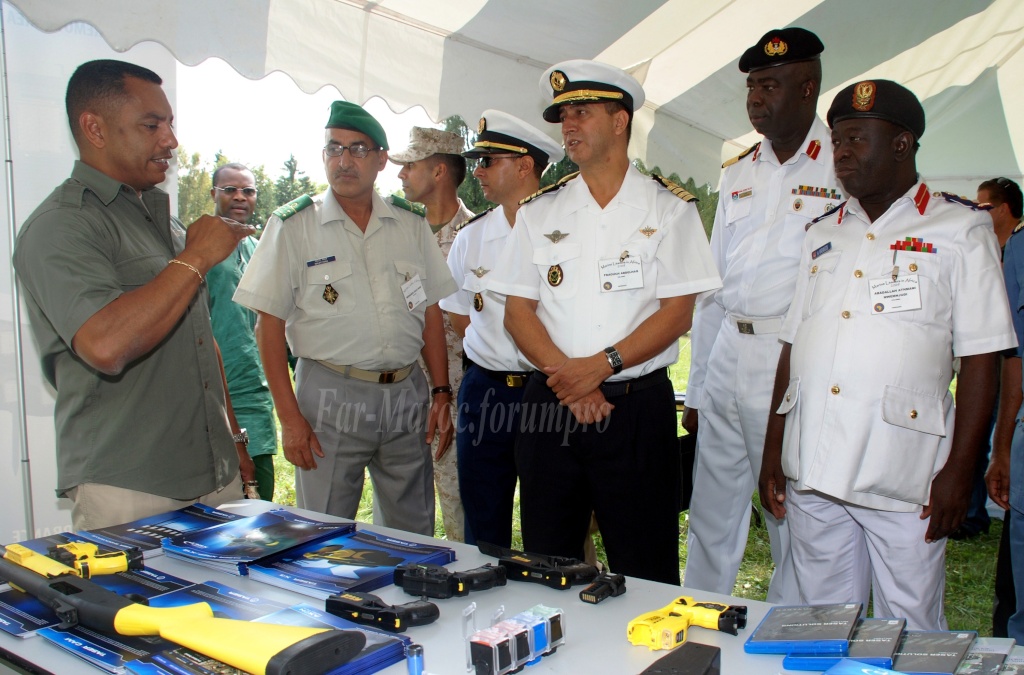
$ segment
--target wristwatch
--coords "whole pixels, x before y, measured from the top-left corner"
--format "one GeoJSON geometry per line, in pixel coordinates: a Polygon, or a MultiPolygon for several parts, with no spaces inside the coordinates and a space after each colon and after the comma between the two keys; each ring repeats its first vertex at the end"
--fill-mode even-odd
{"type": "Polygon", "coordinates": [[[623,367],[623,363],[619,352],[613,347],[606,347],[604,350],[609,366],[613,369],[613,374],[617,374],[621,372],[623,367]]]}
{"type": "Polygon", "coordinates": [[[441,393],[453,394],[453,389],[451,385],[441,385],[443,386],[438,386],[431,389],[431,396],[436,395],[441,393]]]}
{"type": "Polygon", "coordinates": [[[241,443],[248,447],[249,439],[246,428],[241,428],[238,434],[232,434],[232,439],[236,444],[241,443]]]}

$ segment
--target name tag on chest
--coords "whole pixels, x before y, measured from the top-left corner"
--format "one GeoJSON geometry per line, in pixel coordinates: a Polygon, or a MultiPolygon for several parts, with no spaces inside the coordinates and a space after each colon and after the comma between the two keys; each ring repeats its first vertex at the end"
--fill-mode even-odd
{"type": "Polygon", "coordinates": [[[599,261],[600,281],[602,292],[611,292],[643,288],[642,263],[638,256],[625,255],[619,258],[604,259],[599,261]]]}
{"type": "Polygon", "coordinates": [[[890,277],[878,277],[870,280],[871,314],[883,314],[914,310],[920,309],[922,307],[918,274],[900,275],[894,280],[890,277]]]}
{"type": "Polygon", "coordinates": [[[410,280],[403,283],[401,287],[405,298],[408,310],[412,311],[427,299],[422,285],[422,281],[417,273],[410,280]]]}

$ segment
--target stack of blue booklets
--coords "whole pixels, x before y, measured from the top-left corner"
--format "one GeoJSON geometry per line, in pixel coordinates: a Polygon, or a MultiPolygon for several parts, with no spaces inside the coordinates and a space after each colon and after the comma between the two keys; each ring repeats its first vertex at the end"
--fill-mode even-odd
{"type": "Polygon", "coordinates": [[[366,530],[347,532],[291,548],[248,565],[249,576],[253,579],[323,600],[331,595],[351,591],[367,592],[394,583],[394,567],[406,563],[446,565],[456,559],[453,549],[444,546],[411,542],[366,530]]]}
{"type": "Polygon", "coordinates": [[[809,606],[781,606],[772,608],[744,644],[744,650],[749,653],[763,654],[846,656],[849,652],[849,641],[860,616],[862,605],[858,603],[809,606]]]}
{"type": "Polygon", "coordinates": [[[783,667],[790,670],[824,671],[835,665],[845,657],[862,663],[883,668],[891,668],[893,664],[893,657],[900,643],[906,624],[906,619],[867,618],[858,621],[850,638],[847,657],[834,654],[806,653],[788,653],[783,660],[783,667]]]}
{"type": "Polygon", "coordinates": [[[115,550],[121,550],[131,547],[138,547],[146,558],[162,554],[161,543],[163,539],[206,528],[223,523],[241,519],[240,515],[224,511],[198,503],[180,509],[144,518],[124,524],[97,529],[78,532],[74,535],[85,541],[115,550]]]}
{"type": "Polygon", "coordinates": [[[325,522],[299,515],[283,509],[276,509],[256,515],[163,539],[162,548],[166,555],[203,565],[235,575],[247,575],[249,564],[266,557],[306,543],[318,541],[353,531],[356,526],[352,523],[325,522]]]}

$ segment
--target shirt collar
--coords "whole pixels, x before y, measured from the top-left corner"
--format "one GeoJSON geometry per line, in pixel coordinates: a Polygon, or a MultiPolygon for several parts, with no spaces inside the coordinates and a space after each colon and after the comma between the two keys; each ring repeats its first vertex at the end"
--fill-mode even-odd
{"type": "MultiPolygon", "coordinates": [[[[98,197],[105,206],[109,205],[123,189],[136,193],[135,189],[113,178],[99,170],[77,159],[73,167],[71,178],[81,183],[98,197]]],[[[146,189],[142,193],[166,194],[161,190],[155,187],[146,189]]]]}
{"type": "MultiPolygon", "coordinates": [[[[320,221],[322,225],[335,221],[347,222],[351,220],[337,200],[332,190],[328,188],[320,197],[322,204],[320,221]]],[[[372,208],[370,224],[375,220],[389,218],[397,221],[393,206],[389,204],[374,190],[371,198],[372,202],[372,208]]],[[[367,231],[371,228],[368,224],[367,231]]]]}
{"type": "MultiPolygon", "coordinates": [[[[618,192],[604,208],[607,210],[620,204],[637,208],[645,208],[646,205],[641,187],[644,180],[651,180],[651,178],[644,175],[630,163],[618,192]]],[[[569,194],[569,198],[565,200],[564,209],[566,213],[571,213],[591,205],[597,205],[581,173],[577,178],[573,180],[564,188],[569,194]]]]}
{"type": "MultiPolygon", "coordinates": [[[[831,134],[828,128],[816,114],[802,144],[800,152],[796,153],[787,163],[795,163],[802,156],[806,156],[808,160],[820,164],[831,163],[831,155],[823,150],[831,144],[831,134]]],[[[758,151],[756,159],[763,161],[769,161],[778,164],[771,142],[768,138],[764,138],[758,151]],[[765,150],[772,149],[771,153],[765,150]]]]}
{"type": "MultiPolygon", "coordinates": [[[[909,207],[914,212],[921,216],[926,216],[929,206],[933,203],[934,198],[927,185],[918,174],[918,181],[905,193],[894,201],[886,212],[886,214],[895,210],[909,207]]],[[[844,212],[869,222],[869,220],[858,199],[851,196],[844,207],[844,212]]]]}

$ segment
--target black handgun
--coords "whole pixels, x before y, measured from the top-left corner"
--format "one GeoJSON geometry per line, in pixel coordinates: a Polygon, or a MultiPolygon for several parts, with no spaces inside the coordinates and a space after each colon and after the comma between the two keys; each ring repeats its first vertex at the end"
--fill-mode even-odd
{"type": "Polygon", "coordinates": [[[590,583],[598,574],[597,568],[575,558],[528,553],[483,542],[478,542],[478,549],[484,554],[499,558],[499,565],[505,568],[508,579],[539,583],[552,588],[563,590],[577,584],[590,583]]]}
{"type": "Polygon", "coordinates": [[[453,572],[442,566],[434,564],[407,563],[396,567],[394,575],[395,585],[399,586],[408,594],[440,599],[467,595],[471,592],[485,590],[506,584],[506,571],[504,567],[489,564],[466,571],[453,572]]]}
{"type": "Polygon", "coordinates": [[[360,624],[373,626],[392,632],[402,632],[411,626],[427,625],[437,620],[440,615],[438,607],[433,603],[426,601],[416,601],[399,605],[391,605],[384,603],[377,595],[350,591],[345,593],[332,595],[327,598],[325,606],[326,611],[332,614],[360,624]]]}

